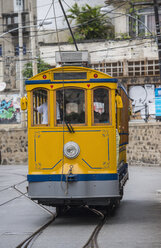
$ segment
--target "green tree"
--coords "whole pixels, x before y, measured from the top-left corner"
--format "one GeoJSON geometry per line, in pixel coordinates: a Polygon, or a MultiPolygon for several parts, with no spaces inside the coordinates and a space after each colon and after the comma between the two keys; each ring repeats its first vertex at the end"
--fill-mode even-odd
{"type": "Polygon", "coordinates": [[[81,40],[88,39],[86,40],[93,39],[100,39],[113,38],[114,34],[114,29],[112,24],[111,23],[109,18],[104,14],[102,14],[99,7],[92,7],[87,4],[81,7],[80,8],[76,2],[69,11],[70,12],[68,16],[68,17],[71,21],[71,23],[74,19],[77,26],[77,27],[74,33],[76,40],[81,40]]]}
{"type": "MultiPolygon", "coordinates": [[[[25,64],[23,72],[23,75],[25,79],[31,78],[33,75],[32,66],[32,62],[29,62],[25,64]]],[[[38,73],[42,72],[51,68],[51,66],[47,63],[46,63],[40,58],[38,58],[37,61],[37,65],[38,73]]]]}

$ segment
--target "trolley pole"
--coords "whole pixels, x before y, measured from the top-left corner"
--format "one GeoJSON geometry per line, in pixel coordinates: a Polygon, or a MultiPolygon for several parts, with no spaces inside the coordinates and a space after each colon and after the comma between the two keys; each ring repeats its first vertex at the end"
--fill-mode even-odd
{"type": "Polygon", "coordinates": [[[79,50],[74,36],[69,22],[66,14],[63,6],[61,0],[58,0],[61,7],[63,13],[66,21],[69,29],[74,43],[76,50],[77,52],[79,50]]]}
{"type": "Polygon", "coordinates": [[[159,8],[158,2],[157,0],[153,0],[154,4],[155,21],[156,27],[156,39],[158,47],[158,53],[159,63],[160,79],[160,84],[161,82],[161,33],[160,29],[159,16],[158,10],[159,8]]]}

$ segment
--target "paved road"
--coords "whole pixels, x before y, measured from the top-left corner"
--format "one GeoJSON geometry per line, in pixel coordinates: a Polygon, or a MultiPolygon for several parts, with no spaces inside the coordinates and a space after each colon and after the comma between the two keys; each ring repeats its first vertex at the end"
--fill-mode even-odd
{"type": "Polygon", "coordinates": [[[130,179],[127,185],[125,192],[124,199],[118,209],[114,217],[107,221],[106,225],[103,228],[99,236],[98,241],[101,248],[108,248],[106,247],[115,248],[161,248],[161,193],[160,196],[157,192],[158,189],[161,189],[161,168],[155,168],[132,167],[130,170],[130,179]]]}
{"type": "MultiPolygon", "coordinates": [[[[99,234],[98,241],[100,248],[155,248],[161,248],[161,194],[157,194],[157,190],[161,189],[161,168],[156,168],[130,167],[130,179],[126,186],[124,198],[114,216],[109,218],[99,234]]],[[[24,182],[16,187],[25,193],[26,189],[27,183],[22,181],[26,180],[27,166],[0,166],[0,248],[14,248],[22,241],[41,226],[45,224],[52,217],[49,213],[42,209],[24,196],[21,196],[12,186],[20,182],[24,182]]],[[[35,248],[52,248],[50,247],[61,248],[63,247],[68,248],[82,248],[98,221],[98,217],[97,216],[78,210],[54,221],[37,239],[32,247],[35,248]]]]}
{"type": "Polygon", "coordinates": [[[11,186],[22,182],[24,183],[17,185],[18,189],[25,193],[26,191],[27,182],[22,181],[26,180],[27,166],[0,166],[0,248],[14,248],[20,243],[33,233],[37,229],[48,221],[51,217],[49,213],[42,209],[24,196],[19,193],[13,188],[11,186]]]}

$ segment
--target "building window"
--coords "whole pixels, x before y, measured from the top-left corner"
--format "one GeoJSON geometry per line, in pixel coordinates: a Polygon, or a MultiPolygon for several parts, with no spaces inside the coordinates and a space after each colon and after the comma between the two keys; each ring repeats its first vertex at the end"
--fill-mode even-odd
{"type": "Polygon", "coordinates": [[[11,17],[7,17],[7,25],[11,25],[12,21],[11,22],[11,17]]]}
{"type": "Polygon", "coordinates": [[[18,24],[18,16],[15,16],[14,19],[14,24],[18,24]]]}
{"type": "Polygon", "coordinates": [[[26,44],[24,44],[23,47],[23,55],[26,55],[26,44]]]}
{"type": "Polygon", "coordinates": [[[14,0],[14,12],[17,12],[21,10],[22,11],[23,11],[24,1],[25,0],[14,0]]]}
{"type": "Polygon", "coordinates": [[[22,0],[16,0],[16,4],[17,6],[21,6],[22,4],[22,0]]]}
{"type": "MultiPolygon", "coordinates": [[[[15,56],[19,56],[19,45],[16,45],[15,48],[15,56]]],[[[26,55],[26,44],[24,44],[23,47],[23,55],[26,55]]]]}
{"type": "MultiPolygon", "coordinates": [[[[141,37],[148,36],[154,34],[155,34],[156,30],[155,23],[155,17],[153,8],[143,8],[145,9],[138,10],[137,15],[135,12],[134,17],[129,17],[129,35],[132,37],[137,37],[137,36],[141,37]]],[[[159,14],[160,22],[161,20],[161,14],[159,14]]],[[[131,15],[133,15],[132,12],[131,15]]],[[[159,12],[161,12],[160,10],[159,12]]]]}
{"type": "Polygon", "coordinates": [[[2,45],[0,45],[0,56],[2,56],[2,45]]]}

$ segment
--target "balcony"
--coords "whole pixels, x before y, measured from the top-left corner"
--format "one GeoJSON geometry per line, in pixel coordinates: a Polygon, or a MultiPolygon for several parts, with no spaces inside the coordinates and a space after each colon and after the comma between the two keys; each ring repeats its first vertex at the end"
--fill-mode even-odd
{"type": "MultiPolygon", "coordinates": [[[[3,13],[2,15],[4,27],[3,32],[8,32],[8,31],[13,29],[18,28],[18,13],[3,13]]],[[[22,12],[22,25],[25,26],[29,25],[29,21],[28,14],[30,13],[26,12],[22,12]]],[[[12,35],[14,36],[18,34],[18,30],[14,30],[16,31],[11,32],[11,36],[12,35]]],[[[23,33],[29,32],[29,29],[27,28],[23,28],[23,33]]]]}

